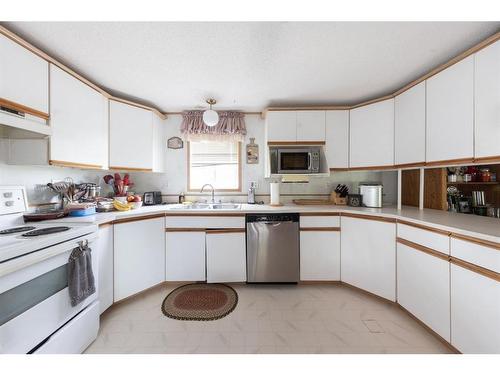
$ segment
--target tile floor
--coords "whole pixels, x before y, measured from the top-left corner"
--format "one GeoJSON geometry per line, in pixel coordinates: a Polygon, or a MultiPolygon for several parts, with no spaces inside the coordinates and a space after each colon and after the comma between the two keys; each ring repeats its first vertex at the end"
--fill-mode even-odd
{"type": "Polygon", "coordinates": [[[163,285],[112,307],[102,315],[100,332],[96,341],[87,349],[87,353],[288,353],[451,353],[448,348],[398,308],[354,289],[339,285],[234,285],[239,295],[239,305],[231,314],[221,320],[205,322],[179,321],[167,318],[162,314],[160,306],[164,298],[175,286],[163,285]]]}

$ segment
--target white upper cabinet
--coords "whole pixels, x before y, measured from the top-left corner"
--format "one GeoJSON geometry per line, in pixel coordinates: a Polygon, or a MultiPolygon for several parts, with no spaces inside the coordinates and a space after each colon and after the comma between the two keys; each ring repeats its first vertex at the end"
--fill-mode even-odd
{"type": "Polygon", "coordinates": [[[7,100],[42,112],[48,115],[49,109],[49,69],[48,62],[3,35],[0,35],[0,99],[7,100]]]}
{"type": "Polygon", "coordinates": [[[350,168],[381,166],[390,166],[394,164],[394,99],[389,99],[350,110],[350,168]]]}
{"type": "Polygon", "coordinates": [[[326,127],[325,131],[326,135],[326,143],[325,150],[327,162],[329,168],[339,168],[343,169],[349,167],[349,110],[333,110],[331,111],[326,111],[325,117],[326,127]]]}
{"type": "Polygon", "coordinates": [[[297,119],[297,111],[271,111],[267,113],[266,120],[266,127],[267,141],[270,142],[291,141],[295,142],[297,138],[297,129],[296,125],[297,119]]]}
{"type": "Polygon", "coordinates": [[[149,110],[112,100],[110,100],[110,120],[109,124],[110,140],[110,158],[109,162],[110,168],[120,169],[143,170],[153,171],[155,149],[153,135],[153,113],[149,110]]]}
{"type": "Polygon", "coordinates": [[[469,158],[473,158],[473,139],[474,133],[473,129],[474,113],[474,56],[470,56],[465,59],[453,65],[428,79],[426,85],[427,126],[426,139],[426,158],[428,162],[469,158]]]}
{"type": "Polygon", "coordinates": [[[106,168],[108,164],[108,100],[101,94],[71,75],[51,64],[50,69],[50,96],[51,100],[50,119],[50,124],[52,128],[52,136],[50,142],[50,159],[53,164],[60,162],[80,164],[95,168],[106,168]]]}
{"type": "Polygon", "coordinates": [[[426,90],[424,81],[395,97],[395,165],[403,164],[420,163],[425,162],[425,135],[426,113],[426,90]]]}
{"type": "Polygon", "coordinates": [[[325,111],[269,111],[266,116],[266,133],[268,142],[325,142],[325,111]]]}
{"type": "Polygon", "coordinates": [[[475,138],[474,157],[479,158],[483,157],[500,156],[500,52],[500,40],[475,54],[475,138]]]}
{"type": "Polygon", "coordinates": [[[297,111],[297,141],[314,142],[325,142],[325,111],[297,111]]]}

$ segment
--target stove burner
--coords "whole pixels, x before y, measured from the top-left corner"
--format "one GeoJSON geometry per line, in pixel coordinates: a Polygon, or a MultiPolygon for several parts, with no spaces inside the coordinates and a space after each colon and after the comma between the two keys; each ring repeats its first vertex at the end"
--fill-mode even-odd
{"type": "Polygon", "coordinates": [[[3,230],[0,230],[0,235],[4,235],[17,233],[30,231],[34,229],[36,229],[36,227],[32,226],[22,226],[20,227],[16,227],[3,230]]]}
{"type": "Polygon", "coordinates": [[[69,227],[61,226],[57,227],[51,227],[34,230],[31,231],[26,233],[22,234],[23,237],[33,237],[43,235],[56,233],[66,231],[70,229],[69,227]]]}

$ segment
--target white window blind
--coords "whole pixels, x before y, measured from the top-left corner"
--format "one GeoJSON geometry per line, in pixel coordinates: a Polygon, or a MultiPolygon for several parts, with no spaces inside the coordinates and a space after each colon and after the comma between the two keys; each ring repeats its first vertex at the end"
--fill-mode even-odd
{"type": "Polygon", "coordinates": [[[205,184],[212,184],[216,190],[240,190],[239,146],[239,142],[226,141],[222,142],[208,141],[202,141],[198,142],[192,141],[189,144],[189,190],[199,190],[205,184]]]}

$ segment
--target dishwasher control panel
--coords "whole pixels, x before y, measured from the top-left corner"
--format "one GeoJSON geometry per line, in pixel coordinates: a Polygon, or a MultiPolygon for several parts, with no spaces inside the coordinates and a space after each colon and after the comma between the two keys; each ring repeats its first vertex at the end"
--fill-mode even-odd
{"type": "Polygon", "coordinates": [[[299,220],[299,213],[287,213],[285,214],[252,214],[246,215],[246,222],[287,222],[285,221],[298,222],[299,220]]]}

